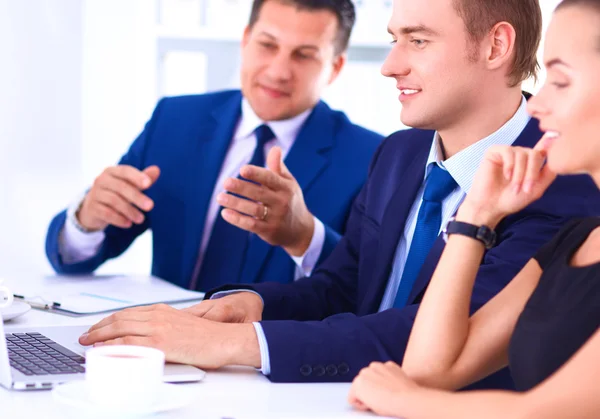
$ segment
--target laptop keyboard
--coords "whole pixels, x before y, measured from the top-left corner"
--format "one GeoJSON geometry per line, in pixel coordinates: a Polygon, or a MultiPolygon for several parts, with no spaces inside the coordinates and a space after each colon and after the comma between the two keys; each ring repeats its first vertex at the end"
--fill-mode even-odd
{"type": "Polygon", "coordinates": [[[52,340],[39,333],[7,333],[6,338],[10,364],[14,368],[28,376],[70,374],[85,373],[84,367],[85,358],[56,343],[52,340]]]}

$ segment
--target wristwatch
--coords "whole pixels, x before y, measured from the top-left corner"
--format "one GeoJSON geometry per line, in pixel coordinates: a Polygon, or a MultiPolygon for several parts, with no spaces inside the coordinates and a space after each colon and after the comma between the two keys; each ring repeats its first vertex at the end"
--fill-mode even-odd
{"type": "Polygon", "coordinates": [[[495,231],[486,226],[478,226],[464,222],[456,221],[454,217],[452,217],[443,231],[443,237],[446,242],[450,234],[457,234],[469,237],[479,241],[483,243],[486,249],[491,249],[496,243],[497,239],[497,235],[495,231]]]}
{"type": "Polygon", "coordinates": [[[86,195],[87,191],[86,193],[79,197],[78,200],[67,209],[67,220],[78,230],[83,233],[88,234],[94,232],[88,229],[81,225],[77,217],[79,210],[80,210],[86,195]]]}

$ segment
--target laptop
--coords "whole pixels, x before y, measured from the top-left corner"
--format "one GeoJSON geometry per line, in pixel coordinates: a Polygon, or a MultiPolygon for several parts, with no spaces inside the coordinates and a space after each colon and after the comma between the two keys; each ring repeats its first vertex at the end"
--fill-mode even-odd
{"type": "MultiPolygon", "coordinates": [[[[78,343],[79,336],[88,330],[90,326],[61,326],[30,328],[19,327],[11,327],[5,328],[0,318],[0,385],[10,390],[30,390],[51,389],[58,384],[78,380],[83,380],[85,376],[85,348],[78,343]]],[[[204,377],[206,372],[193,366],[176,364],[166,364],[164,371],[164,381],[169,383],[201,381],[204,377]]]]}

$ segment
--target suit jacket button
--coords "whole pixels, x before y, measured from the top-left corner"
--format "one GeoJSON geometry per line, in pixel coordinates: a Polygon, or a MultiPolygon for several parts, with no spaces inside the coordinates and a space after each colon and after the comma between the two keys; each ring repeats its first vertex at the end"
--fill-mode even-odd
{"type": "Polygon", "coordinates": [[[349,368],[348,364],[344,363],[342,363],[337,367],[339,375],[344,375],[348,374],[350,369],[349,368]]]}
{"type": "Polygon", "coordinates": [[[313,373],[318,377],[320,377],[324,376],[326,372],[325,368],[321,365],[315,365],[313,369],[313,373]]]}
{"type": "Polygon", "coordinates": [[[306,364],[300,368],[300,372],[302,376],[307,377],[311,375],[313,371],[312,367],[310,365],[306,364]]]}
{"type": "Polygon", "coordinates": [[[328,375],[332,377],[337,375],[338,373],[338,369],[335,365],[331,364],[326,367],[326,371],[328,375]]]}

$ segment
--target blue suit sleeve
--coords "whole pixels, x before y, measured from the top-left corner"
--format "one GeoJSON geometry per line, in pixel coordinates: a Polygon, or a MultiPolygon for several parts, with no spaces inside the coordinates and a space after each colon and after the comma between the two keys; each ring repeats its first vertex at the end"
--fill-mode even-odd
{"type": "MultiPolygon", "coordinates": [[[[128,229],[121,229],[110,225],[105,231],[106,237],[96,256],[82,262],[68,265],[63,262],[59,250],[58,239],[66,220],[66,210],[64,210],[51,221],[47,234],[45,248],[47,257],[54,270],[60,274],[84,274],[91,273],[107,260],[119,256],[130,246],[132,242],[148,228],[148,216],[141,225],[135,225],[128,229]]],[[[127,152],[117,164],[133,166],[139,170],[145,169],[146,151],[151,140],[155,123],[160,116],[161,105],[164,101],[160,101],[157,106],[152,117],[145,127],[143,131],[133,143],[127,152]]]]}
{"type": "MultiPolygon", "coordinates": [[[[401,309],[392,309],[379,313],[361,317],[349,313],[335,315],[320,321],[302,322],[285,320],[261,321],[268,344],[271,370],[270,379],[275,382],[350,382],[360,370],[374,361],[401,363],[419,304],[414,304],[401,309]],[[321,366],[330,371],[338,371],[336,375],[320,374],[321,366]],[[344,375],[339,372],[348,370],[344,375]]],[[[504,232],[500,244],[487,253],[476,280],[471,305],[471,313],[475,312],[501,290],[519,271],[538,249],[554,235],[566,221],[563,217],[551,217],[544,215],[531,215],[518,220],[509,220],[510,226],[504,232]]]]}

